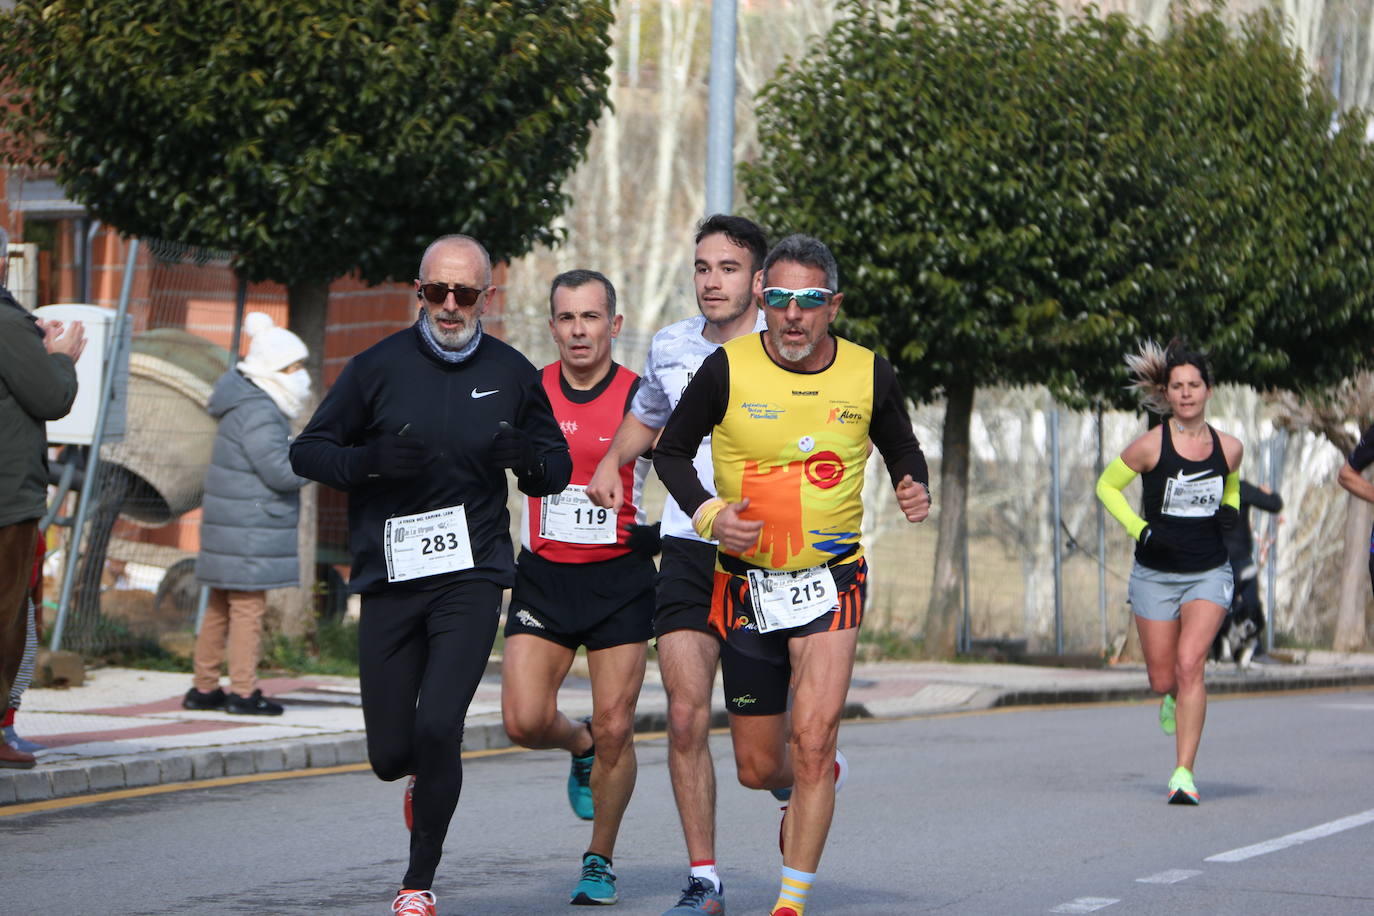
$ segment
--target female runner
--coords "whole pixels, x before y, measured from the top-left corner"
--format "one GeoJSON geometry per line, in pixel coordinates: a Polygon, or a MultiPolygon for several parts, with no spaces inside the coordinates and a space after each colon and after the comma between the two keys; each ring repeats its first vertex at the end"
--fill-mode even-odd
{"type": "Polygon", "coordinates": [[[1205,356],[1177,339],[1165,350],[1150,342],[1128,360],[1143,407],[1164,416],[1164,421],[1131,442],[1102,474],[1096,488],[1097,497],[1138,543],[1128,590],[1152,689],[1163,696],[1158,718],[1163,732],[1176,736],[1176,767],[1166,789],[1169,804],[1197,805],[1200,799],[1192,775],[1206,713],[1204,670],[1207,653],[1233,598],[1233,580],[1222,533],[1235,525],[1239,514],[1239,468],[1243,453],[1242,442],[1209,426],[1204,413],[1214,382],[1205,356]],[[1138,475],[1142,476],[1144,519],[1133,511],[1121,491],[1138,475]]]}

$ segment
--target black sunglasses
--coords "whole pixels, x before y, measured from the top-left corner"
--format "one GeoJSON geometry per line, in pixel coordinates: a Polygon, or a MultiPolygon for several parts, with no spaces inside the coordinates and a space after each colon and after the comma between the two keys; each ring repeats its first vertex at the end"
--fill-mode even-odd
{"type": "Polygon", "coordinates": [[[456,304],[461,307],[471,307],[476,303],[486,288],[475,288],[459,285],[449,286],[445,284],[434,282],[420,284],[418,295],[434,305],[442,305],[446,300],[449,293],[453,294],[456,304]]]}

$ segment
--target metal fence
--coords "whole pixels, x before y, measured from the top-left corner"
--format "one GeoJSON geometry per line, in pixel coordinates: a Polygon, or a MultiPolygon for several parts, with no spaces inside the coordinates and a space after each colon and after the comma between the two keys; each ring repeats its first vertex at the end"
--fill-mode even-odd
{"type": "MultiPolygon", "coordinates": [[[[53,528],[47,596],[64,595],[60,644],[94,656],[129,647],[154,645],[184,653],[192,640],[198,592],[193,576],[201,485],[216,427],[204,410],[213,382],[227,367],[236,325],[238,283],[223,253],[149,243],[128,278],[127,317],[133,332],[127,372],[127,435],[103,446],[94,480],[83,480],[90,450],[68,445],[61,456],[83,498],[66,497],[61,509],[70,522],[84,505],[85,532],[75,563],[67,562],[68,529],[53,528]]],[[[1093,490],[1098,470],[1144,428],[1141,417],[1125,413],[1089,414],[1065,410],[1039,388],[980,390],[973,419],[962,645],[1010,640],[1030,651],[1111,654],[1123,644],[1132,622],[1124,596],[1133,546],[1113,519],[1102,517],[1093,490]]],[[[1331,483],[1342,456],[1314,434],[1289,435],[1276,429],[1262,399],[1246,389],[1221,388],[1208,411],[1214,423],[1246,442],[1245,478],[1277,489],[1288,502],[1287,523],[1266,515],[1254,519],[1264,605],[1270,610],[1270,640],[1319,644],[1329,642],[1340,559],[1344,494],[1331,483]]],[[[929,599],[939,512],[945,509],[938,487],[942,405],[918,408],[912,419],[931,463],[935,513],[923,526],[908,526],[896,512],[881,461],[870,462],[865,535],[873,571],[865,630],[871,636],[911,639],[920,636],[929,599]]],[[[329,565],[346,562],[343,499],[326,492],[320,500],[320,552],[328,611],[342,611],[344,583],[329,565]]],[[[256,290],[241,306],[287,319],[284,290],[256,290]]],[[[507,336],[537,339],[545,321],[507,315],[507,336]]],[[[655,486],[645,503],[653,511],[663,498],[655,486]]],[[[389,329],[368,327],[370,337],[389,329]]]]}
{"type": "MultiPolygon", "coordinates": [[[[1114,519],[1101,513],[1094,489],[1099,469],[1145,428],[1144,417],[1127,413],[1085,414],[1058,406],[1043,389],[979,390],[972,429],[968,514],[969,545],[964,564],[964,648],[1009,644],[1014,651],[1112,656],[1121,650],[1133,625],[1125,594],[1135,546],[1114,519]]],[[[1345,494],[1333,481],[1343,455],[1313,433],[1290,434],[1275,426],[1265,401],[1251,390],[1222,386],[1209,407],[1210,422],[1245,442],[1244,479],[1279,491],[1286,505],[1279,515],[1251,511],[1262,600],[1270,623],[1266,639],[1272,644],[1329,645],[1334,622],[1345,494]]],[[[881,463],[871,462],[866,519],[871,569],[867,638],[916,639],[922,635],[930,596],[939,512],[947,510],[938,488],[942,407],[919,408],[914,417],[917,433],[930,460],[935,509],[923,525],[908,526],[896,511],[881,463]]],[[[1127,489],[1128,498],[1138,505],[1139,482],[1127,489]]]]}
{"type": "MultiPolygon", "coordinates": [[[[47,571],[51,579],[46,595],[61,595],[51,644],[95,657],[114,651],[157,646],[185,655],[193,639],[198,590],[193,578],[202,484],[216,427],[205,408],[214,382],[230,363],[228,346],[234,334],[238,282],[224,253],[146,240],[131,244],[117,315],[132,333],[123,363],[111,371],[112,379],[123,385],[124,434],[100,442],[97,461],[93,446],[68,444],[59,452],[55,473],[66,472],[77,485],[62,501],[70,527],[55,529],[47,571]],[[79,551],[71,552],[72,530],[82,531],[79,551]]],[[[284,315],[284,305],[275,302],[252,306],[284,315]]],[[[119,356],[117,344],[103,349],[107,361],[119,356]]]]}

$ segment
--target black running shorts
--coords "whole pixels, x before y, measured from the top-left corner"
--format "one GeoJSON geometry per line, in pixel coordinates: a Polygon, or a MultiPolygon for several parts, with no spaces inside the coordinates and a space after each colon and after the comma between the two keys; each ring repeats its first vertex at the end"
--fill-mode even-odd
{"type": "Polygon", "coordinates": [[[538,636],[572,649],[585,645],[589,651],[649,640],[652,633],[655,570],[652,559],[633,553],[609,560],[592,563],[567,564],[548,561],[527,550],[520,552],[504,633],[507,637],[523,633],[538,636]]]}
{"type": "Polygon", "coordinates": [[[656,606],[653,629],[656,638],[674,630],[689,629],[719,635],[709,625],[708,618],[712,593],[716,551],[715,544],[666,535],[662,540],[660,564],[656,585],[656,606]]]}
{"type": "Polygon", "coordinates": [[[786,711],[792,670],[788,648],[789,639],[827,631],[857,628],[861,622],[866,591],[867,560],[861,559],[832,567],[838,597],[836,608],[801,626],[760,634],[755,627],[746,577],[716,572],[711,619],[725,621],[725,640],[721,650],[721,662],[727,711],[735,715],[776,715],[786,711]]]}

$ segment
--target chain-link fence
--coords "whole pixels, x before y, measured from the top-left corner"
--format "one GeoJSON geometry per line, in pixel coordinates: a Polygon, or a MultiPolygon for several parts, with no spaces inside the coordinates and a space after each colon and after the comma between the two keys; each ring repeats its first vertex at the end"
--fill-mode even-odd
{"type": "MultiPolygon", "coordinates": [[[[61,499],[58,524],[49,529],[50,556],[45,569],[45,602],[67,596],[54,631],[54,640],[89,657],[157,647],[181,655],[189,654],[202,593],[193,573],[199,544],[200,502],[217,424],[205,410],[215,382],[231,364],[231,348],[244,352],[248,342],[236,329],[246,312],[266,312],[278,326],[288,326],[287,290],[276,283],[241,285],[225,252],[143,239],[128,272],[127,322],[132,332],[126,368],[117,373],[116,386],[123,386],[124,435],[102,444],[94,489],[83,486],[90,448],[75,443],[60,449],[53,470],[55,479],[69,466],[73,473],[73,491],[61,499]],[[84,515],[81,548],[68,563],[71,523],[84,515]]],[[[347,606],[346,500],[343,494],[310,484],[302,493],[302,545],[304,583],[314,593],[292,598],[293,589],[268,592],[268,628],[278,627],[289,605],[330,620],[343,617],[347,606]]],[[[323,357],[325,380],[333,380],[349,356],[414,321],[413,293],[404,283],[370,288],[353,276],[333,283],[323,357]]]]}
{"type": "MultiPolygon", "coordinates": [[[[190,642],[198,594],[193,572],[198,536],[200,489],[215,429],[204,409],[213,382],[229,363],[237,283],[224,254],[151,243],[140,260],[128,311],[134,330],[128,373],[127,436],[103,448],[99,491],[90,508],[85,544],[71,573],[75,582],[62,644],[92,656],[143,644],[183,650],[190,642]]],[[[1144,426],[1141,416],[1123,413],[1089,414],[1062,409],[1041,389],[980,390],[973,417],[969,490],[964,643],[1006,642],[1030,652],[1112,653],[1123,643],[1132,623],[1125,596],[1133,546],[1114,520],[1100,515],[1093,489],[1100,462],[1110,462],[1144,426]],[[1052,498],[1056,469],[1061,497],[1057,513],[1052,498]]],[[[1327,645],[1333,626],[1345,499],[1332,480],[1343,456],[1316,435],[1278,432],[1262,399],[1247,389],[1221,388],[1208,410],[1213,423],[1246,443],[1245,479],[1270,486],[1286,499],[1285,520],[1253,513],[1262,595],[1277,641],[1327,645]]],[[[930,461],[936,511],[924,525],[910,527],[897,514],[881,461],[870,462],[865,535],[873,570],[866,637],[905,640],[921,636],[928,604],[942,496],[939,485],[942,404],[916,410],[913,421],[930,461]]],[[[322,490],[319,505],[319,573],[325,614],[342,612],[345,586],[334,565],[348,563],[343,496],[322,490]]],[[[378,326],[376,309],[360,304],[355,328],[346,297],[338,314],[331,310],[330,335],[364,333],[368,338],[338,348],[343,358],[395,328],[378,326]]],[[[537,363],[554,355],[535,345],[546,322],[530,313],[507,312],[507,337],[524,338],[537,363]]],[[[254,287],[246,305],[286,324],[285,290],[254,287]]],[[[58,594],[66,541],[57,534],[49,567],[49,599],[58,594]]],[[[646,496],[651,512],[662,502],[656,482],[646,496]]],[[[67,448],[67,457],[80,466],[80,448],[67,448]]],[[[393,324],[413,320],[407,305],[393,324]]]]}
{"type": "MultiPolygon", "coordinates": [[[[233,332],[238,282],[224,253],[145,240],[128,283],[127,319],[133,331],[127,370],[124,435],[102,444],[94,488],[81,479],[90,461],[89,449],[68,444],[61,452],[56,472],[67,462],[77,467],[78,494],[69,497],[69,511],[79,516],[76,499],[87,499],[81,548],[69,563],[66,529],[50,559],[48,572],[72,579],[63,589],[48,587],[48,596],[68,595],[60,630],[61,645],[90,656],[157,644],[183,653],[193,637],[198,590],[193,580],[202,482],[215,432],[215,422],[205,410],[213,384],[230,363],[228,347],[233,332]]],[[[282,303],[264,303],[262,309],[285,315],[282,303]]]]}
{"type": "MultiPolygon", "coordinates": [[[[1058,407],[1043,389],[979,390],[972,425],[968,514],[969,546],[964,575],[967,641],[1015,652],[1110,655],[1120,651],[1133,624],[1125,594],[1135,546],[1113,518],[1100,515],[1094,489],[1099,466],[1099,417],[1058,407]],[[1056,578],[1053,482],[1057,463],[1061,495],[1058,522],[1060,561],[1056,578]]],[[[1320,436],[1276,429],[1264,400],[1248,389],[1221,387],[1208,408],[1212,425],[1238,436],[1246,446],[1242,478],[1278,491],[1286,505],[1279,515],[1251,511],[1262,600],[1276,644],[1329,645],[1334,622],[1346,499],[1333,480],[1343,456],[1320,436]]],[[[866,639],[907,640],[922,635],[930,596],[939,512],[944,510],[939,484],[942,405],[917,410],[915,427],[931,464],[934,511],[927,523],[910,527],[898,515],[881,462],[871,462],[866,521],[872,575],[866,639]]],[[[1146,426],[1142,416],[1109,411],[1100,417],[1101,461],[1108,463],[1146,426]]],[[[1128,500],[1139,505],[1139,482],[1127,489],[1128,500]]]]}

